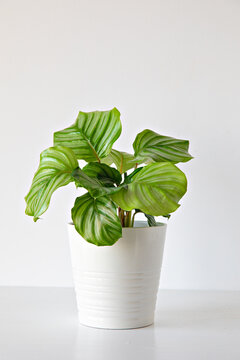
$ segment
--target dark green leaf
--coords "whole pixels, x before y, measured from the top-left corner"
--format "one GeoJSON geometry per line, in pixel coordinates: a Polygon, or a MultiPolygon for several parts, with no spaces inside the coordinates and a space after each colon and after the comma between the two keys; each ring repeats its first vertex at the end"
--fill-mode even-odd
{"type": "Polygon", "coordinates": [[[126,177],[124,181],[125,184],[127,184],[131,183],[134,178],[134,176],[144,167],[140,167],[136,169],[132,172],[132,173],[127,176],[126,177]]]}
{"type": "Polygon", "coordinates": [[[79,168],[76,168],[72,173],[72,177],[74,178],[75,182],[79,184],[79,186],[83,187],[88,190],[91,195],[92,196],[96,198],[99,197],[112,194],[121,190],[121,187],[107,186],[104,185],[101,181],[96,178],[91,177],[87,175],[84,171],[79,168]]]}
{"type": "Polygon", "coordinates": [[[112,186],[115,184],[119,185],[121,183],[122,177],[118,170],[109,166],[105,164],[95,162],[91,162],[85,166],[82,170],[90,177],[92,178],[96,178],[101,181],[101,183],[105,185],[106,186],[112,186]]]}
{"type": "Polygon", "coordinates": [[[149,227],[157,226],[157,223],[154,217],[155,216],[149,215],[144,213],[144,214],[147,219],[149,227]]]}

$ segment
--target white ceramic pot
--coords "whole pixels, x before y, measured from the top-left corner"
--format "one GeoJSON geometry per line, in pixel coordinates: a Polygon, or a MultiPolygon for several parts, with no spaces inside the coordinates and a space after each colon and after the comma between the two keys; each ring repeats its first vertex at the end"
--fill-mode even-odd
{"type": "Polygon", "coordinates": [[[112,246],[99,247],[87,242],[78,234],[73,225],[69,224],[70,246],[74,280],[80,323],[86,325],[93,327],[111,329],[125,329],[142,327],[152,324],[154,320],[154,314],[160,274],[164,245],[166,229],[166,224],[160,224],[156,227],[148,227],[146,222],[134,222],[138,227],[130,228],[123,228],[123,237],[112,246]]]}

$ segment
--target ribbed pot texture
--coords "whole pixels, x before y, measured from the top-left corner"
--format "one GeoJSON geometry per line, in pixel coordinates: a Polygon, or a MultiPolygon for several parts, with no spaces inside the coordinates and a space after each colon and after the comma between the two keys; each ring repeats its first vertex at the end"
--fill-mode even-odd
{"type": "Polygon", "coordinates": [[[136,222],[137,227],[131,228],[123,228],[123,237],[112,246],[99,247],[87,242],[78,234],[73,225],[69,224],[69,233],[74,282],[80,323],[88,326],[109,329],[125,329],[142,327],[152,324],[154,320],[154,314],[160,274],[164,245],[166,229],[166,224],[161,224],[155,227],[148,227],[145,222],[136,222]]]}

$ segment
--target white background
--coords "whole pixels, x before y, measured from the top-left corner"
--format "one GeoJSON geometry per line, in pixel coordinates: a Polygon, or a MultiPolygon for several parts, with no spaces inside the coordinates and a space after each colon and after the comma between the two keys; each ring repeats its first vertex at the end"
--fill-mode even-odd
{"type": "Polygon", "coordinates": [[[55,192],[48,212],[36,224],[24,214],[25,205],[24,199],[39,161],[39,152],[52,145],[52,133],[73,123],[79,111],[104,110],[116,106],[122,114],[123,132],[115,146],[120,150],[131,151],[131,145],[137,133],[146,128],[152,129],[162,134],[189,139],[194,160],[181,166],[188,176],[189,186],[188,194],[183,198],[181,208],[174,214],[169,222],[161,285],[162,288],[215,289],[240,290],[240,269],[239,158],[240,26],[240,2],[236,0],[207,0],[199,1],[181,0],[123,0],[119,1],[101,0],[50,0],[34,1],[1,0],[0,19],[0,74],[1,168],[0,185],[1,193],[0,220],[0,285],[72,286],[71,271],[66,225],[70,218],[70,210],[76,196],[76,189],[72,184],[55,192]]]}

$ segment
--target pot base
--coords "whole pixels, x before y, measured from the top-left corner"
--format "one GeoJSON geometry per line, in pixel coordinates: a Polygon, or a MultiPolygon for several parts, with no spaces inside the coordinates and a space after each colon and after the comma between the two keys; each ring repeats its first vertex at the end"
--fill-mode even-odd
{"type": "Polygon", "coordinates": [[[145,324],[124,327],[115,327],[117,326],[111,327],[99,326],[92,325],[88,323],[81,322],[81,320],[79,320],[79,323],[80,325],[92,328],[104,330],[125,330],[138,329],[147,327],[153,325],[154,321],[153,321],[149,323],[143,323],[145,324]]]}

